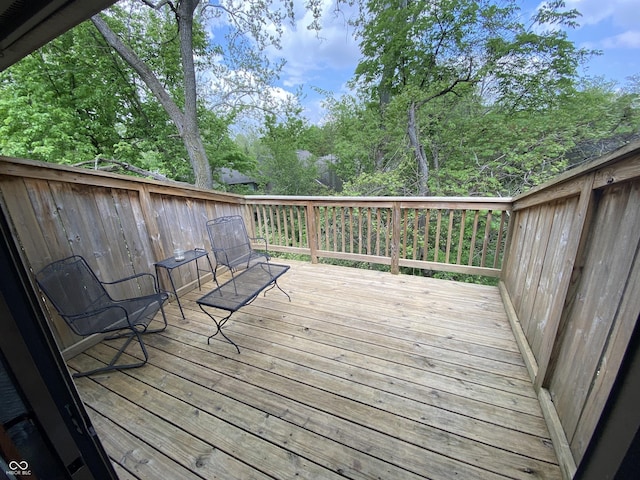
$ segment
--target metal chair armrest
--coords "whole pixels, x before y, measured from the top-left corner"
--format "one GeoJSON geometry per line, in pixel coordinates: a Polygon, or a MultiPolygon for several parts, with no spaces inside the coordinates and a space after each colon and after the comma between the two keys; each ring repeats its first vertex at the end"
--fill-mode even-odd
{"type": "Polygon", "coordinates": [[[157,278],[153,274],[149,273],[139,273],[121,279],[109,282],[101,281],[102,285],[116,285],[124,282],[133,280],[144,277],[151,277],[153,284],[153,289],[154,289],[153,293],[159,293],[159,290],[157,278]]]}
{"type": "Polygon", "coordinates": [[[257,243],[258,241],[262,241],[260,242],[264,243],[264,250],[268,255],[268,242],[266,238],[264,237],[249,237],[249,240],[253,243],[257,243]]]}
{"type": "Polygon", "coordinates": [[[126,328],[134,329],[134,326],[131,322],[127,310],[121,305],[114,304],[94,310],[72,315],[64,315],[66,321],[77,333],[84,336],[96,333],[106,332],[126,328]],[[126,318],[127,324],[129,326],[118,327],[120,328],[109,329],[109,325],[105,326],[99,331],[83,334],[85,333],[80,333],[75,324],[78,320],[95,317],[112,309],[120,309],[123,314],[123,318],[126,318]]]}
{"type": "Polygon", "coordinates": [[[249,237],[250,240],[254,242],[261,241],[266,245],[268,245],[267,239],[264,237],[249,237]]]}

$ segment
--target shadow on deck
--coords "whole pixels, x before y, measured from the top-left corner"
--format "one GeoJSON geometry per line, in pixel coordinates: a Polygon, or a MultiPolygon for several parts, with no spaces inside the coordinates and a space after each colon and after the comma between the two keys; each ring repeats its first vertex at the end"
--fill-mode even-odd
{"type": "MultiPolygon", "coordinates": [[[[212,286],[208,284],[181,297],[187,320],[183,320],[175,302],[166,307],[170,325],[164,333],[146,336],[151,361],[145,367],[75,381],[100,437],[121,478],[217,478],[228,479],[271,478],[437,479],[562,478],[554,450],[533,388],[512,333],[497,288],[333,266],[275,260],[292,266],[279,282],[292,301],[274,289],[232,316],[224,332],[240,346],[241,353],[219,336],[206,345],[214,326],[194,301],[212,286]]],[[[115,341],[102,343],[69,361],[70,367],[84,369],[110,357],[115,341]]]]}

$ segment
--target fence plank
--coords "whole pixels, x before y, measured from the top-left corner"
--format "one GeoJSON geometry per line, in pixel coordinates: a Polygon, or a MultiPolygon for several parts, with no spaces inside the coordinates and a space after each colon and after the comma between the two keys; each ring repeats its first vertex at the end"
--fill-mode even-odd
{"type": "Polygon", "coordinates": [[[612,330],[596,372],[590,394],[586,400],[582,414],[572,441],[572,448],[581,457],[585,451],[599,420],[619,370],[636,322],[640,314],[640,242],[638,242],[632,267],[626,283],[623,287],[624,292],[619,308],[616,312],[612,330]]]}

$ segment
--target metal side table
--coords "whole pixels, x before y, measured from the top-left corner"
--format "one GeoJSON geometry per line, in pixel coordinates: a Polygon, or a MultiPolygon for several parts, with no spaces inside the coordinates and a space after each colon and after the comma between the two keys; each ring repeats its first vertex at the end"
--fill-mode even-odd
{"type": "Polygon", "coordinates": [[[208,272],[204,269],[201,269],[198,263],[199,258],[206,257],[211,273],[215,276],[214,270],[207,251],[203,249],[198,248],[184,252],[184,259],[177,261],[174,257],[170,257],[156,263],[155,264],[156,276],[159,282],[159,268],[165,268],[171,284],[172,289],[177,301],[181,313],[184,320],[185,317],[171,273],[174,269],[182,266],[194,261],[196,262],[196,272],[199,290],[201,291],[200,272],[208,272]]]}

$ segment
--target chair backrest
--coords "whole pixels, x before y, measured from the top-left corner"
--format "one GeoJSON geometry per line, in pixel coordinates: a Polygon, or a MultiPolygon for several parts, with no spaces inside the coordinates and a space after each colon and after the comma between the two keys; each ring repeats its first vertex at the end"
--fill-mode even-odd
{"type": "Polygon", "coordinates": [[[72,256],[52,263],[36,274],[37,283],[63,318],[82,314],[113,303],[106,290],[82,256],[72,256]]]}
{"type": "Polygon", "coordinates": [[[252,249],[250,239],[247,233],[243,218],[240,216],[226,216],[207,221],[206,225],[212,247],[217,263],[232,268],[244,262],[248,262],[252,254],[252,249]]]}

